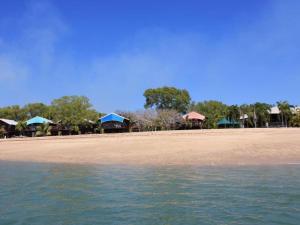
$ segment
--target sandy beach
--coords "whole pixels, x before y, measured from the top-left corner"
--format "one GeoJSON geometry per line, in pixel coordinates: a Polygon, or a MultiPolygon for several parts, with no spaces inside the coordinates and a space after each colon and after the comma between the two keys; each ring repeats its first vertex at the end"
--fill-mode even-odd
{"type": "Polygon", "coordinates": [[[280,164],[296,164],[300,163],[300,129],[292,128],[281,128],[277,129],[237,129],[215,130],[171,131],[137,133],[90,135],[58,137],[32,138],[20,138],[0,140],[0,160],[5,161],[39,162],[56,163],[95,164],[154,165],[257,165],[280,164]]]}

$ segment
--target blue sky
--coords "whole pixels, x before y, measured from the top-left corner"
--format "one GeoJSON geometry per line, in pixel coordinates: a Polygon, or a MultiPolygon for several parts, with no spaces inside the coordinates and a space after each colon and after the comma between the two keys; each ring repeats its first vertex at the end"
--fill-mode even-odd
{"type": "Polygon", "coordinates": [[[143,91],[147,88],[151,88],[165,85],[188,89],[194,101],[219,100],[229,104],[239,104],[260,101],[275,103],[279,100],[287,100],[294,104],[300,104],[300,24],[300,0],[253,0],[249,1],[231,0],[188,0],[184,1],[174,0],[159,1],[155,0],[67,1],[54,0],[44,1],[31,0],[0,1],[0,106],[15,104],[23,105],[30,102],[41,102],[50,103],[52,99],[67,95],[84,95],[90,98],[92,103],[97,110],[104,112],[119,110],[136,110],[142,108],[144,103],[143,91]]]}

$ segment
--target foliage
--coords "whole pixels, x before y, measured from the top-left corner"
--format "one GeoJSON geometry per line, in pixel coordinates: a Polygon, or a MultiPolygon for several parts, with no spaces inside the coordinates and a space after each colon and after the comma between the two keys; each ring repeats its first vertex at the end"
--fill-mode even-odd
{"type": "Polygon", "coordinates": [[[71,128],[71,130],[77,133],[80,125],[81,124],[85,123],[85,120],[89,120],[96,121],[98,118],[98,113],[90,107],[93,107],[90,103],[88,98],[83,96],[64,96],[64,97],[57,99],[53,100],[51,106],[51,113],[55,121],[61,121],[62,124],[71,128]]]}
{"type": "Polygon", "coordinates": [[[288,123],[292,116],[292,112],[291,112],[289,103],[286,101],[281,101],[277,102],[278,107],[280,111],[282,123],[282,125],[287,127],[288,125],[288,123]]]}
{"type": "Polygon", "coordinates": [[[26,118],[26,112],[18,105],[14,105],[12,106],[11,106],[0,108],[0,118],[4,118],[18,121],[21,120],[25,120],[26,118]]]}
{"type": "Polygon", "coordinates": [[[24,132],[27,126],[26,127],[26,122],[22,121],[19,121],[16,126],[16,130],[19,131],[19,132],[22,136],[24,132]]]}
{"type": "Polygon", "coordinates": [[[5,128],[2,126],[0,126],[0,138],[3,138],[6,132],[5,128]]]}
{"type": "Polygon", "coordinates": [[[42,124],[38,126],[37,125],[37,129],[36,136],[47,136],[51,135],[51,131],[52,127],[47,123],[43,123],[45,124],[42,124]]]}
{"type": "Polygon", "coordinates": [[[233,121],[238,122],[240,118],[241,114],[240,112],[240,108],[236,105],[230,105],[232,106],[228,106],[226,112],[227,110],[227,114],[226,117],[231,121],[233,121]]]}
{"type": "Polygon", "coordinates": [[[159,88],[153,89],[147,89],[144,93],[144,97],[146,98],[146,102],[144,106],[147,110],[147,108],[151,108],[153,107],[160,110],[164,110],[167,109],[172,110],[172,109],[182,113],[186,112],[189,106],[191,99],[189,94],[187,90],[182,89],[178,89],[174,87],[165,87],[167,86],[159,88]]]}
{"type": "Polygon", "coordinates": [[[193,103],[190,108],[191,111],[195,111],[204,115],[205,115],[206,119],[204,123],[204,128],[216,128],[217,126],[217,122],[228,115],[228,109],[227,105],[223,104],[222,102],[216,101],[203,101],[205,102],[193,103]]]}
{"type": "Polygon", "coordinates": [[[290,121],[290,125],[294,127],[300,127],[300,112],[296,112],[298,113],[295,113],[292,117],[290,121]]]}
{"type": "Polygon", "coordinates": [[[26,114],[27,118],[31,118],[34,117],[39,116],[47,118],[51,118],[50,111],[50,107],[42,103],[31,103],[26,105],[25,105],[23,109],[26,114]]]}
{"type": "Polygon", "coordinates": [[[254,123],[255,124],[260,127],[265,127],[266,125],[270,120],[270,113],[271,105],[264,103],[263,103],[258,102],[253,105],[255,111],[253,112],[255,113],[253,117],[254,123]]]}

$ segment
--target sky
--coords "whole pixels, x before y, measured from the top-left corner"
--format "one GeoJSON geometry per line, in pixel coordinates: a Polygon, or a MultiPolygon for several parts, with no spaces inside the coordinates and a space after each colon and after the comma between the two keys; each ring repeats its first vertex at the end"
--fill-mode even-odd
{"type": "Polygon", "coordinates": [[[83,95],[89,97],[95,109],[104,112],[119,110],[137,110],[143,108],[145,100],[143,96],[144,89],[165,86],[172,86],[187,89],[193,101],[218,100],[228,104],[238,104],[260,102],[275,103],[280,100],[287,100],[293,104],[300,104],[300,0],[251,0],[246,1],[234,0],[141,0],[129,0],[91,1],[75,0],[71,1],[51,0],[0,0],[0,107],[16,104],[22,105],[34,102],[42,102],[50,104],[53,99],[66,95],[83,95]]]}

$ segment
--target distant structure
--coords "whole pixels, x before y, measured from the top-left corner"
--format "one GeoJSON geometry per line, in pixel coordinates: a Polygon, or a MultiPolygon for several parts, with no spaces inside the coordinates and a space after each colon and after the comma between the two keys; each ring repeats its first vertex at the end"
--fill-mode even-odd
{"type": "MultiPolygon", "coordinates": [[[[270,114],[270,127],[280,127],[284,126],[284,122],[282,117],[280,109],[276,106],[273,106],[269,112],[270,114]]],[[[293,114],[300,113],[300,106],[290,106],[291,113],[293,114]]]]}
{"type": "Polygon", "coordinates": [[[52,121],[48,119],[41,117],[37,116],[35,117],[34,117],[26,121],[27,129],[25,130],[25,134],[28,136],[35,136],[37,129],[38,126],[42,124],[48,124],[52,125],[56,124],[52,121]]]}
{"type": "Polygon", "coordinates": [[[16,132],[16,131],[15,127],[16,129],[17,122],[13,120],[6,119],[0,118],[0,127],[4,128],[4,134],[3,134],[5,138],[14,136],[16,132]]]}
{"type": "Polygon", "coordinates": [[[238,128],[240,127],[240,123],[236,121],[232,120],[229,120],[225,118],[223,118],[217,122],[218,129],[219,128],[238,128]]]}
{"type": "Polygon", "coordinates": [[[126,118],[115,113],[110,113],[100,118],[99,121],[104,132],[105,133],[112,133],[129,132],[130,130],[130,120],[126,118]]]}
{"type": "Polygon", "coordinates": [[[202,129],[203,123],[205,119],[205,116],[196,112],[192,111],[193,112],[190,112],[184,115],[183,118],[186,122],[189,126],[190,124],[189,128],[196,129],[202,129]]]}

